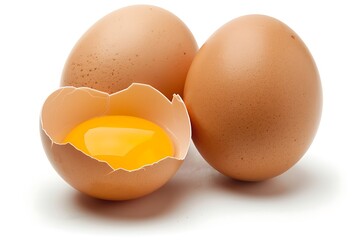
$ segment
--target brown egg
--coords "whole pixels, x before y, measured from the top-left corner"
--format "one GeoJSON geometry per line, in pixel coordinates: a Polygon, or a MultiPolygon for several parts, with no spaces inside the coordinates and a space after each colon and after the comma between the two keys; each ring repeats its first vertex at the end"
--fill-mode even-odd
{"type": "Polygon", "coordinates": [[[184,100],[188,108],[193,128],[193,140],[200,153],[215,169],[232,178],[240,180],[255,181],[267,179],[279,175],[294,165],[303,155],[309,147],[316,133],[321,116],[322,102],[322,95],[321,84],[317,68],[311,55],[304,43],[296,33],[285,24],[271,17],[259,15],[248,15],[233,20],[223,26],[211,36],[199,51],[194,60],[189,71],[184,92],[184,100]]]}
{"type": "Polygon", "coordinates": [[[159,90],[171,100],[174,93],[182,95],[187,72],[198,48],[197,44],[191,32],[181,20],[171,13],[158,7],[145,5],[136,5],[117,10],[109,14],[98,21],[82,36],[73,49],[64,67],[61,83],[61,86],[90,87],[104,92],[113,93],[126,88],[135,82],[149,84],[159,90]]]}
{"type": "Polygon", "coordinates": [[[182,163],[189,149],[191,134],[190,122],[185,105],[179,95],[175,95],[171,102],[157,90],[147,85],[139,84],[133,84],[128,88],[110,95],[106,93],[88,88],[63,87],[57,90],[48,97],[43,106],[41,114],[41,135],[44,149],[52,165],[62,178],[79,191],[93,197],[109,200],[124,200],[137,198],[149,194],[164,185],[176,172],[182,163]],[[91,118],[106,115],[119,115],[139,117],[156,123],[168,133],[174,145],[174,156],[160,159],[156,162],[131,171],[122,168],[114,169],[106,162],[83,152],[69,143],[62,143],[65,136],[77,125],[91,118]]]}

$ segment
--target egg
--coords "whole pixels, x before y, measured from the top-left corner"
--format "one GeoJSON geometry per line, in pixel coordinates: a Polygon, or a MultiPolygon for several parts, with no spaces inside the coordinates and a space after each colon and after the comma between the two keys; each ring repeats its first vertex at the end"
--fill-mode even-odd
{"type": "Polygon", "coordinates": [[[269,16],[257,15],[248,15],[234,19],[223,26],[212,35],[201,48],[194,59],[187,77],[184,93],[184,100],[188,108],[193,128],[193,140],[197,148],[206,161],[217,170],[225,175],[235,179],[247,181],[258,181],[268,179],[281,174],[297,163],[310,146],[316,133],[321,116],[322,104],[322,90],[319,74],[313,58],[307,47],[297,34],[289,27],[280,21],[269,16]]]}
{"type": "Polygon", "coordinates": [[[64,66],[61,82],[61,86],[88,87],[109,93],[113,93],[126,88],[134,82],[148,84],[155,87],[171,100],[174,93],[182,96],[187,73],[191,63],[198,49],[197,43],[187,26],[175,15],[161,8],[148,5],[134,5],[117,10],[107,15],[94,24],[78,41],[71,52],[64,66]]]}
{"type": "Polygon", "coordinates": [[[134,83],[125,89],[111,94],[85,87],[78,88],[72,87],[63,87],[53,92],[46,100],[41,111],[40,130],[43,146],[50,162],[61,177],[73,187],[83,193],[96,198],[108,200],[125,200],[137,198],[151,193],[163,186],[176,172],[183,162],[189,148],[191,137],[191,129],[189,117],[184,103],[179,95],[174,95],[171,102],[160,92],[151,86],[144,84],[134,83]],[[121,157],[117,159],[110,159],[115,155],[121,157]],[[149,139],[156,139],[150,144],[149,139]],[[154,156],[159,159],[149,159],[154,156]],[[121,128],[117,128],[119,123],[121,128]]]}

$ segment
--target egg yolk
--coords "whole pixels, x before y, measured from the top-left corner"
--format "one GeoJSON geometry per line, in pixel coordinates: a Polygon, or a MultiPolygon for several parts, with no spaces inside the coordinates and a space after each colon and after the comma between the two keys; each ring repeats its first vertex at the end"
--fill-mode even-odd
{"type": "Polygon", "coordinates": [[[129,116],[108,115],[108,116],[95,117],[84,122],[75,127],[66,137],[63,142],[66,143],[71,143],[77,148],[87,154],[99,160],[105,161],[114,169],[122,168],[128,170],[134,170],[140,168],[145,165],[154,163],[163,158],[169,156],[173,156],[174,152],[174,148],[171,139],[163,129],[157,125],[145,119],[129,116]]]}

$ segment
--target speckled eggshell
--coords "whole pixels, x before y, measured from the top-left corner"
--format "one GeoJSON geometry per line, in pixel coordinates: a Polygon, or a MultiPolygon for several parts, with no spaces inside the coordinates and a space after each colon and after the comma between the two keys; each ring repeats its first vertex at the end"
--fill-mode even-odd
{"type": "Polygon", "coordinates": [[[197,44],[192,34],[185,24],[177,17],[171,13],[161,8],[147,5],[135,5],[119,9],[109,14],[98,21],[82,36],[73,49],[64,67],[60,86],[90,87],[104,92],[113,93],[126,88],[135,82],[149,84],[162,92],[168,99],[172,99],[173,93],[182,95],[187,72],[198,48],[197,44]]]}
{"type": "Polygon", "coordinates": [[[189,111],[193,129],[193,140],[200,153],[215,169],[232,178],[240,180],[253,181],[264,180],[279,175],[291,167],[302,157],[309,147],[316,133],[321,116],[322,102],[321,83],[316,65],[308,49],[298,35],[285,24],[271,17],[260,15],[248,15],[233,20],[223,26],[211,36],[199,51],[194,60],[189,71],[184,92],[184,99],[189,111]]]}

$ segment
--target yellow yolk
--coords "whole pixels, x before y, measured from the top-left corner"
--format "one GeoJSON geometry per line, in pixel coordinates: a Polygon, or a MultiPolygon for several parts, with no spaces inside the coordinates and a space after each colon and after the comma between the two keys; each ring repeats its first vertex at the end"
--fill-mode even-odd
{"type": "Polygon", "coordinates": [[[147,120],[135,117],[125,116],[110,115],[93,118],[82,123],[75,127],[67,136],[64,140],[64,143],[71,143],[77,148],[87,154],[99,160],[105,161],[114,169],[122,168],[128,170],[134,170],[140,168],[145,165],[154,163],[163,158],[169,156],[173,156],[174,152],[174,148],[171,139],[163,129],[157,125],[147,120]]]}

